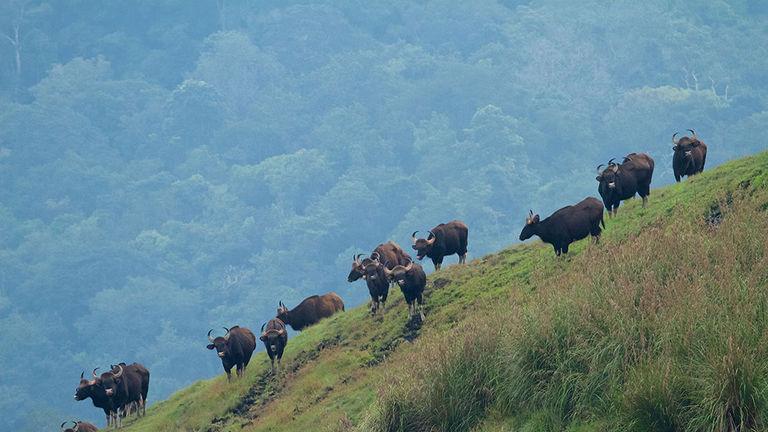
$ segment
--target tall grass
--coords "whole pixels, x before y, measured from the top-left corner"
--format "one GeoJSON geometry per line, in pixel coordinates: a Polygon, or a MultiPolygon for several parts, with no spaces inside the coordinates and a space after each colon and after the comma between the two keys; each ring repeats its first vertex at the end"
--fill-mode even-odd
{"type": "Polygon", "coordinates": [[[706,222],[705,204],[681,207],[658,219],[639,234],[617,243],[606,242],[571,259],[565,270],[531,277],[533,293],[525,303],[513,301],[477,314],[477,318],[447,334],[423,343],[420,348],[397,359],[392,381],[380,391],[376,405],[360,429],[378,431],[463,431],[473,429],[490,409],[508,416],[523,416],[535,412],[547,417],[546,428],[559,431],[571,424],[609,419],[616,431],[735,431],[764,430],[768,425],[768,231],[768,215],[750,200],[737,196],[721,202],[722,220],[714,226],[706,222]]]}

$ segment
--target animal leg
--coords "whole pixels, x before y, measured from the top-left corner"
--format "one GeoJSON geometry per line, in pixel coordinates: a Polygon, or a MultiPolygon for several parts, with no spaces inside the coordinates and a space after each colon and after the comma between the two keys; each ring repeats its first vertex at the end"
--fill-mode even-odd
{"type": "Polygon", "coordinates": [[[231,370],[226,370],[227,377],[227,381],[230,382],[231,380],[231,370]]]}
{"type": "Polygon", "coordinates": [[[461,264],[465,264],[466,260],[466,253],[465,253],[459,256],[459,263],[461,264]]]}

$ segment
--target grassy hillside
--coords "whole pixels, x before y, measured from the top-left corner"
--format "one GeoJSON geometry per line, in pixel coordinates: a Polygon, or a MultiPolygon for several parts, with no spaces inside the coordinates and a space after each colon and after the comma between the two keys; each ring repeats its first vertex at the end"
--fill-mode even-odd
{"type": "Polygon", "coordinates": [[[271,376],[265,354],[255,356],[245,379],[228,384],[223,376],[194,384],[151,408],[147,417],[128,426],[128,431],[168,431],[427,430],[755,430],[765,427],[768,410],[768,293],[768,152],[729,163],[680,184],[653,191],[646,210],[636,199],[621,208],[617,218],[609,220],[600,245],[578,242],[567,259],[556,259],[551,248],[538,243],[516,246],[460,266],[449,267],[429,277],[425,324],[418,330],[406,326],[406,309],[398,290],[392,293],[384,318],[371,319],[363,306],[324,321],[290,340],[280,376],[271,376]]]}

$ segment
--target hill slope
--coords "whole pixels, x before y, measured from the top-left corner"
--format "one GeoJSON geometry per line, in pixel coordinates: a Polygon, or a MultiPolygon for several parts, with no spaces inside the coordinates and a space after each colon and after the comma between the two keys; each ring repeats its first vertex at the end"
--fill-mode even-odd
{"type": "Polygon", "coordinates": [[[532,430],[561,429],[688,430],[737,427],[756,428],[764,424],[768,393],[766,382],[768,339],[768,300],[759,290],[768,284],[768,217],[768,152],[722,165],[680,184],[652,191],[649,208],[641,209],[636,199],[621,208],[618,217],[609,220],[599,247],[580,241],[567,259],[556,259],[550,247],[537,243],[513,247],[462,266],[452,266],[429,277],[425,324],[419,330],[406,327],[406,308],[398,291],[392,293],[384,318],[371,319],[363,305],[321,323],[290,339],[280,378],[271,376],[265,353],[255,356],[244,379],[227,385],[224,376],[196,383],[150,408],[147,418],[131,423],[127,431],[273,431],[370,429],[393,430],[532,430]]]}

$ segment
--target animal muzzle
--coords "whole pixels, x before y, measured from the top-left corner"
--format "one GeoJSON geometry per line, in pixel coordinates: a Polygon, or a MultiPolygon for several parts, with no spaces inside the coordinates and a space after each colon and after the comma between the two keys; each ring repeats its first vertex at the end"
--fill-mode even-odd
{"type": "Polygon", "coordinates": [[[219,352],[218,355],[218,357],[223,358],[225,357],[225,353],[223,352],[219,352]]]}
{"type": "Polygon", "coordinates": [[[270,350],[271,352],[275,353],[277,352],[277,348],[276,345],[270,345],[270,350]]]}
{"type": "Polygon", "coordinates": [[[105,394],[108,396],[112,396],[114,392],[114,390],[110,388],[105,390],[105,394]]]}
{"type": "Polygon", "coordinates": [[[425,254],[417,254],[417,258],[418,260],[422,260],[425,256],[425,254]]]}
{"type": "Polygon", "coordinates": [[[614,189],[616,185],[615,186],[615,182],[611,182],[607,184],[610,189],[614,189]]]}
{"type": "Polygon", "coordinates": [[[398,285],[403,286],[405,285],[406,281],[403,279],[398,279],[397,281],[398,285]]]}

